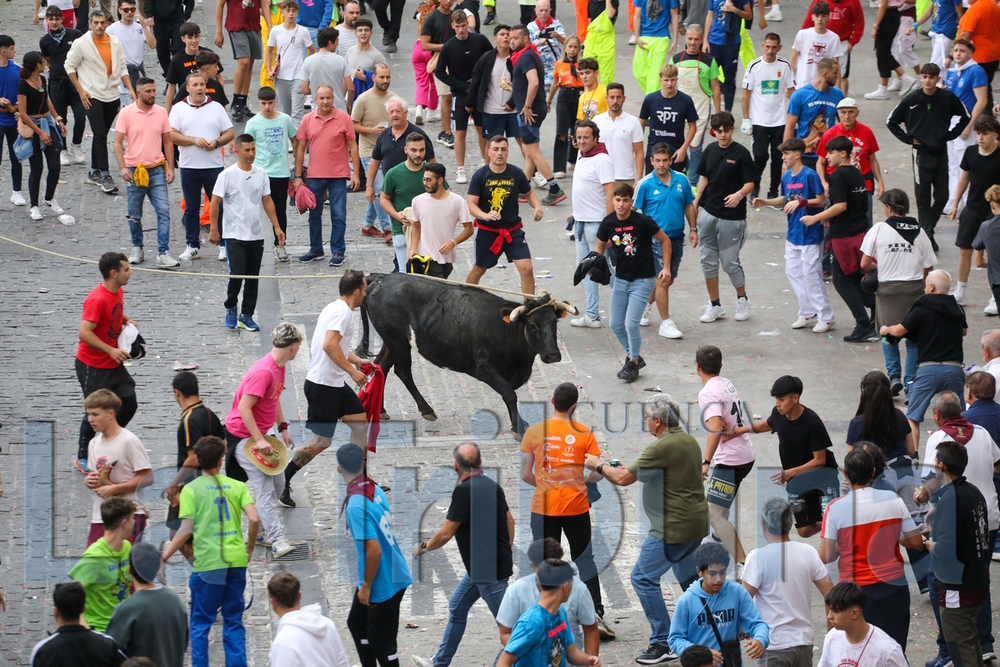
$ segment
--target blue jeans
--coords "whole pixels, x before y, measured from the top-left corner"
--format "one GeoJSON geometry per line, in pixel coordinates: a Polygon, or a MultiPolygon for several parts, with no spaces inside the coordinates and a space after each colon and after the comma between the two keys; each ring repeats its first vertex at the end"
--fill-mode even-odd
{"type": "Polygon", "coordinates": [[[314,46],[318,51],[320,48],[318,41],[318,33],[319,27],[304,26],[308,31],[312,40],[314,46]]]}
{"type": "MultiPolygon", "coordinates": [[[[134,182],[126,183],[127,205],[127,217],[133,246],[143,248],[142,212],[144,198],[148,196],[157,218],[157,232],[158,254],[168,253],[170,224],[170,216],[165,167],[159,166],[147,170],[149,177],[149,183],[147,187],[137,186],[134,182]]],[[[133,173],[136,169],[130,168],[133,173]]]]}
{"type": "Polygon", "coordinates": [[[650,645],[668,646],[668,637],[671,623],[669,614],[664,601],[660,583],[661,577],[671,568],[684,590],[698,577],[692,557],[700,541],[667,545],[663,540],[648,534],[630,576],[632,586],[651,626],[650,645]]]}
{"type": "Polygon", "coordinates": [[[696,190],[699,180],[697,170],[701,160],[706,136],[710,130],[707,123],[698,146],[689,146],[688,155],[689,162],[687,172],[690,184],[696,190]]]}
{"type": "Polygon", "coordinates": [[[725,111],[731,111],[734,104],[737,80],[737,72],[739,61],[740,42],[733,44],[709,44],[710,52],[717,62],[722,70],[725,80],[722,85],[723,104],[725,111]]]}
{"type": "Polygon", "coordinates": [[[898,343],[890,344],[883,339],[882,346],[888,377],[902,377],[907,391],[916,378],[917,370],[917,345],[909,339],[905,339],[906,354],[905,375],[901,373],[901,357],[898,343]]]}
{"type": "Polygon", "coordinates": [[[918,367],[914,382],[910,385],[909,404],[906,413],[907,418],[919,423],[923,421],[925,413],[934,395],[942,391],[951,391],[960,397],[964,395],[965,379],[964,367],[934,363],[918,367]]]}
{"type": "MultiPolygon", "coordinates": [[[[600,221],[577,221],[575,231],[577,258],[578,265],[591,251],[596,249],[598,240],[596,235],[600,225],[600,221]]],[[[600,320],[598,283],[593,281],[589,276],[583,279],[583,283],[586,297],[586,316],[595,321],[600,320]]]]}
{"type": "MultiPolygon", "coordinates": [[[[187,246],[194,248],[200,248],[200,233],[201,229],[200,218],[202,206],[202,190],[211,198],[217,178],[222,171],[222,167],[201,169],[180,168],[181,187],[185,202],[185,211],[183,217],[186,235],[187,246]]],[[[220,202],[218,219],[220,238],[222,235],[222,222],[223,216],[222,205],[220,202]]]]}
{"type": "Polygon", "coordinates": [[[204,572],[192,572],[189,581],[191,602],[190,630],[192,667],[208,667],[208,635],[220,609],[223,617],[223,643],[226,667],[247,667],[245,630],[243,625],[244,595],[246,580],[246,568],[231,568],[204,572]]]}
{"type": "Polygon", "coordinates": [[[347,213],[346,208],[347,178],[307,178],[307,185],[315,197],[318,205],[309,212],[309,225],[310,251],[323,253],[323,241],[322,218],[324,197],[328,192],[332,223],[330,242],[331,253],[335,257],[343,257],[346,249],[345,238],[347,213]]]}
{"type": "Polygon", "coordinates": [[[610,326],[618,340],[623,346],[632,360],[636,360],[641,352],[641,332],[639,324],[640,319],[655,285],[655,277],[650,277],[629,281],[618,279],[613,283],[609,309],[610,326]]]}
{"type": "MultiPolygon", "coordinates": [[[[951,659],[949,649],[941,631],[939,594],[939,590],[933,570],[933,554],[928,559],[930,565],[927,578],[932,609],[938,626],[937,643],[940,656],[946,660],[951,659]]],[[[977,625],[981,647],[983,653],[994,652],[994,638],[992,634],[991,601],[988,597],[980,607],[977,617],[977,625]]],[[[989,530],[989,537],[994,543],[997,538],[998,531],[989,530]]]]}
{"type": "Polygon", "coordinates": [[[467,572],[457,586],[449,601],[449,618],[439,650],[432,660],[435,667],[447,667],[452,661],[466,628],[468,614],[475,602],[482,597],[495,619],[508,585],[507,579],[489,583],[473,583],[467,572]]]}
{"type": "Polygon", "coordinates": [[[381,206],[379,197],[384,177],[381,168],[373,176],[368,169],[371,161],[371,157],[361,158],[361,162],[365,171],[366,177],[373,180],[373,188],[375,196],[374,202],[368,204],[365,217],[364,226],[369,227],[373,226],[377,216],[382,232],[391,230],[391,223],[388,214],[384,212],[381,206]]]}

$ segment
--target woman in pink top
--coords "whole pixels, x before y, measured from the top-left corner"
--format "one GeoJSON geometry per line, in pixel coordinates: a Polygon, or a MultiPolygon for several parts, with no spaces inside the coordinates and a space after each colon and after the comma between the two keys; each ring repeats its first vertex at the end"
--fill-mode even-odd
{"type": "Polygon", "coordinates": [[[428,14],[437,10],[437,0],[427,0],[419,5],[416,11],[418,15],[418,38],[415,43],[411,59],[414,71],[416,84],[415,111],[415,123],[419,125],[434,120],[428,112],[438,110],[438,97],[432,74],[427,73],[427,65],[433,55],[432,51],[425,51],[419,38],[423,28],[424,20],[428,14]]]}

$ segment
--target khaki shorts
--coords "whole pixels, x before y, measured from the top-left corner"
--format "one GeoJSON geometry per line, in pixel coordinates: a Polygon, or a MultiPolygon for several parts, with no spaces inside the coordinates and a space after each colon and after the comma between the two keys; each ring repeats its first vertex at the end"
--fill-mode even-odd
{"type": "Polygon", "coordinates": [[[451,90],[449,85],[435,76],[433,77],[434,81],[436,90],[439,96],[448,96],[452,94],[451,90]]]}

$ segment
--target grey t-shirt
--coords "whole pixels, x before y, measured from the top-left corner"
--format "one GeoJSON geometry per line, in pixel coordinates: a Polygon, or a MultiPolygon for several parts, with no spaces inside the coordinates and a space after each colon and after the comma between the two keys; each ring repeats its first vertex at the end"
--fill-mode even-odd
{"type": "Polygon", "coordinates": [[[348,28],[345,24],[341,24],[335,27],[339,33],[336,52],[340,56],[345,57],[349,50],[357,44],[357,40],[354,28],[348,28]]]}
{"type": "Polygon", "coordinates": [[[306,58],[303,64],[302,80],[308,82],[310,90],[314,96],[320,86],[327,85],[332,87],[334,96],[334,106],[347,114],[346,100],[343,79],[350,76],[351,72],[345,58],[335,53],[321,51],[306,58]]]}
{"type": "Polygon", "coordinates": [[[704,25],[709,7],[709,0],[681,0],[681,7],[679,13],[679,21],[685,26],[693,24],[701,25],[705,29],[707,34],[708,26],[704,25]]]}
{"type": "Polygon", "coordinates": [[[383,54],[373,46],[362,52],[356,44],[347,53],[346,57],[349,69],[352,75],[359,68],[365,71],[374,71],[377,64],[387,64],[387,60],[383,54]]]}
{"type": "Polygon", "coordinates": [[[486,97],[483,112],[490,114],[505,114],[514,112],[508,110],[503,106],[505,101],[510,98],[511,94],[510,90],[502,90],[500,86],[502,78],[506,78],[506,83],[510,84],[510,78],[507,68],[507,59],[502,59],[497,57],[491,73],[491,82],[486,97]]]}

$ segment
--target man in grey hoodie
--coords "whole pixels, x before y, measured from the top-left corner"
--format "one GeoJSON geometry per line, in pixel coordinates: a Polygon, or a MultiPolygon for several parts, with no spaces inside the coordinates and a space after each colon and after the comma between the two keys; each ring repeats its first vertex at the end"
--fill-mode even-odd
{"type": "Polygon", "coordinates": [[[273,667],[311,667],[315,665],[324,665],[330,667],[349,667],[350,663],[333,621],[322,615],[320,604],[313,604],[301,607],[300,581],[290,573],[280,573],[272,577],[267,586],[271,608],[278,617],[278,631],[272,643],[269,654],[269,664],[273,667]]]}

